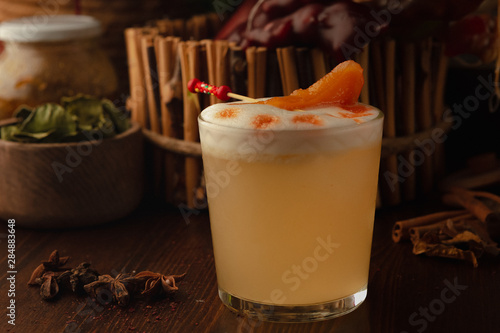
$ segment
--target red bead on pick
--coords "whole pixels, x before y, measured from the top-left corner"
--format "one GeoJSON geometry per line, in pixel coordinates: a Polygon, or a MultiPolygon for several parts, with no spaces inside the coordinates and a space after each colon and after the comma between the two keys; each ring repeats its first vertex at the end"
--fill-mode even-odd
{"type": "Polygon", "coordinates": [[[232,98],[238,99],[249,102],[256,102],[256,100],[251,98],[233,93],[229,87],[225,85],[219,86],[219,87],[205,83],[196,78],[194,78],[189,81],[187,86],[188,90],[192,93],[202,93],[212,95],[223,101],[226,101],[232,98]]]}
{"type": "Polygon", "coordinates": [[[188,90],[193,93],[202,93],[212,95],[223,101],[226,101],[230,99],[227,93],[231,93],[231,89],[227,86],[223,85],[218,87],[217,86],[208,84],[203,82],[196,78],[192,78],[188,83],[188,90]]]}

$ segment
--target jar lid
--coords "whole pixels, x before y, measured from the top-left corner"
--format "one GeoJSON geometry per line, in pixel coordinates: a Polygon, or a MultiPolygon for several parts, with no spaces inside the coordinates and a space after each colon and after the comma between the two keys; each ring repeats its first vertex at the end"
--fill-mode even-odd
{"type": "Polygon", "coordinates": [[[64,15],[42,16],[34,16],[24,17],[0,23],[0,40],[6,41],[27,42],[52,42],[95,37],[101,34],[101,26],[100,22],[91,16],[79,15],[64,15]]]}

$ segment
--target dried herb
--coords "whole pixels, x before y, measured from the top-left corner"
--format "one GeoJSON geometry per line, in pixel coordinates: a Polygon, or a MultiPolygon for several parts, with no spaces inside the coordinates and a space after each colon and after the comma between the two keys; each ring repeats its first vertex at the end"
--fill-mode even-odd
{"type": "Polygon", "coordinates": [[[73,292],[80,293],[84,292],[84,286],[93,282],[97,280],[99,275],[97,271],[91,268],[90,269],[91,264],[84,262],[75,268],[64,272],[59,276],[57,280],[60,285],[72,290],[73,292]]]}
{"type": "Polygon", "coordinates": [[[422,237],[414,242],[413,253],[417,255],[420,254],[425,254],[428,256],[437,256],[447,258],[458,259],[467,261],[473,264],[474,268],[478,266],[477,258],[481,257],[484,252],[484,248],[481,246],[482,241],[479,236],[468,230],[461,228],[455,231],[455,235],[451,236],[444,225],[443,228],[425,233],[422,237]]]}
{"type": "Polygon", "coordinates": [[[50,255],[48,261],[44,261],[34,270],[28,283],[28,285],[39,285],[36,280],[41,277],[47,272],[55,272],[67,270],[67,268],[62,267],[66,264],[70,257],[68,256],[60,257],[58,250],[54,250],[50,255]]]}
{"type": "Polygon", "coordinates": [[[160,295],[163,293],[167,293],[172,292],[178,290],[178,287],[176,285],[176,278],[178,282],[187,274],[175,275],[163,275],[159,273],[155,273],[150,271],[144,271],[136,274],[135,278],[139,280],[145,280],[143,289],[141,295],[149,297],[160,295]]]}
{"type": "Polygon", "coordinates": [[[478,259],[485,254],[496,256],[500,253],[500,249],[495,241],[499,239],[498,228],[500,224],[500,197],[487,192],[470,191],[462,188],[455,188],[443,196],[443,201],[447,204],[463,208],[466,210],[448,211],[435,213],[424,216],[403,221],[397,221],[393,229],[393,239],[396,243],[409,237],[414,245],[413,253],[417,255],[422,254],[462,260],[472,263],[474,267],[478,267],[478,259]]]}
{"type": "Polygon", "coordinates": [[[0,127],[0,139],[10,141],[32,143],[48,143],[71,142],[87,141],[96,137],[97,133],[102,137],[112,137],[127,130],[130,126],[127,116],[110,101],[80,94],[73,97],[62,97],[61,104],[47,103],[34,108],[20,107],[13,116],[22,120],[17,124],[0,127]]]}

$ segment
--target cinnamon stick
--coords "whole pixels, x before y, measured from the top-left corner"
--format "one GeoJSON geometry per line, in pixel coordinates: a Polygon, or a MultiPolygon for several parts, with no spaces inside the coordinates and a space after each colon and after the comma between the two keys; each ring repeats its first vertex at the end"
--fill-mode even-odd
{"type": "MultiPolygon", "coordinates": [[[[383,110],[385,114],[384,123],[384,133],[385,137],[392,138],[396,137],[396,128],[395,105],[396,92],[395,71],[395,40],[388,40],[384,42],[385,66],[385,95],[385,109],[383,110]]],[[[398,161],[396,155],[391,155],[381,161],[381,188],[383,196],[383,201],[389,205],[395,205],[400,203],[400,183],[398,175],[398,161]]]]}
{"type": "Polygon", "coordinates": [[[240,95],[247,96],[247,87],[246,83],[247,79],[247,62],[246,58],[245,53],[241,47],[236,46],[232,45],[230,48],[230,80],[231,84],[230,86],[233,92],[240,95]]]}
{"type": "MultiPolygon", "coordinates": [[[[384,78],[382,56],[381,51],[380,42],[376,41],[372,41],[370,48],[371,64],[371,68],[370,66],[371,73],[370,77],[373,79],[373,83],[372,88],[370,92],[370,101],[385,113],[385,98],[383,97],[384,93],[384,78]]],[[[383,203],[382,194],[384,185],[381,185],[384,177],[381,177],[379,183],[377,191],[377,208],[383,207],[383,203]]],[[[386,170],[381,167],[380,174],[381,174],[386,170]]]]}
{"type": "MultiPolygon", "coordinates": [[[[144,68],[147,103],[149,119],[149,128],[154,132],[161,133],[161,104],[160,99],[158,75],[156,59],[156,54],[154,46],[154,35],[146,35],[141,38],[141,48],[144,68]]],[[[162,179],[164,172],[164,154],[161,150],[154,146],[153,145],[152,150],[153,156],[151,166],[152,168],[154,192],[156,196],[160,196],[162,189],[161,190],[162,179]]]]}
{"type": "MultiPolygon", "coordinates": [[[[444,96],[445,87],[448,64],[448,58],[445,54],[445,46],[441,43],[434,45],[433,57],[436,59],[432,62],[436,63],[436,68],[432,71],[436,73],[433,85],[433,108],[434,122],[436,123],[442,121],[445,107],[444,96]]],[[[436,145],[434,155],[434,168],[436,176],[439,177],[444,175],[446,171],[445,159],[444,144],[441,142],[436,142],[436,145]]]]}
{"type": "Polygon", "coordinates": [[[410,236],[409,230],[414,227],[429,225],[438,222],[451,218],[468,215],[471,214],[466,210],[454,210],[452,211],[446,211],[434,213],[423,216],[413,218],[405,220],[398,221],[393,225],[392,234],[392,238],[394,242],[398,242],[405,239],[408,239],[410,236]]]}
{"type": "Polygon", "coordinates": [[[252,47],[248,47],[245,51],[247,62],[247,95],[252,98],[256,98],[256,78],[257,74],[256,69],[256,48],[257,47],[253,46],[252,47]]]}
{"type": "Polygon", "coordinates": [[[277,51],[274,50],[267,53],[266,69],[265,73],[262,73],[261,76],[265,76],[267,78],[266,91],[266,96],[278,96],[283,95],[283,89],[281,77],[281,72],[279,66],[278,56],[277,55],[277,51]]]}
{"type": "MultiPolygon", "coordinates": [[[[197,94],[190,94],[186,88],[183,88],[184,114],[184,140],[190,142],[195,142],[199,141],[197,118],[201,110],[197,94]]],[[[198,50],[199,46],[197,42],[181,42],[179,45],[179,54],[181,62],[183,87],[187,86],[189,80],[198,76],[199,71],[198,50]]],[[[188,157],[185,160],[185,179],[186,201],[189,208],[194,208],[194,198],[201,174],[201,165],[199,159],[188,157]]]]}
{"type": "Polygon", "coordinates": [[[363,69],[364,83],[361,91],[360,100],[361,103],[370,104],[369,91],[370,93],[370,79],[369,81],[370,76],[369,74],[371,70],[369,63],[370,51],[369,44],[366,44],[358,55],[358,59],[359,63],[363,69]]]}
{"type": "Polygon", "coordinates": [[[173,60],[175,52],[174,45],[174,40],[170,37],[165,38],[157,37],[158,45],[157,51],[158,63],[158,78],[161,101],[161,121],[162,134],[166,136],[172,136],[172,118],[169,111],[167,102],[170,98],[169,81],[173,78],[174,64],[174,60],[173,60]]]}
{"type": "Polygon", "coordinates": [[[457,193],[448,193],[443,196],[443,203],[452,206],[460,206],[467,209],[469,211],[480,220],[485,223],[488,215],[492,213],[491,209],[490,209],[483,203],[479,200],[474,198],[474,196],[469,193],[465,192],[459,192],[457,193]]]}
{"type": "Polygon", "coordinates": [[[375,105],[385,113],[386,107],[386,102],[384,89],[385,87],[385,71],[384,73],[385,64],[383,60],[384,58],[382,50],[382,46],[380,41],[372,41],[370,47],[372,62],[371,71],[372,69],[373,77],[374,81],[372,94],[371,98],[375,101],[374,105],[375,105]]]}
{"type": "MultiPolygon", "coordinates": [[[[175,111],[170,110],[169,102],[172,98],[169,83],[173,76],[176,51],[175,46],[175,39],[172,37],[163,38],[158,36],[156,39],[157,41],[158,75],[159,79],[161,102],[161,120],[162,136],[169,137],[173,136],[172,125],[173,122],[170,114],[175,111]]],[[[164,162],[165,196],[166,202],[172,202],[174,193],[175,183],[175,155],[165,151],[164,162]]]]}
{"type": "MultiPolygon", "coordinates": [[[[205,82],[210,82],[209,79],[208,57],[206,45],[198,41],[198,58],[199,64],[198,68],[199,68],[198,78],[205,82]]],[[[200,111],[212,104],[210,97],[212,95],[205,94],[199,95],[200,105],[200,111]]]]}
{"type": "MultiPolygon", "coordinates": [[[[420,75],[419,82],[418,111],[418,123],[421,131],[432,127],[433,120],[432,113],[432,96],[431,85],[432,79],[431,72],[432,68],[431,64],[432,41],[430,38],[420,43],[419,48],[419,71],[420,75]]],[[[429,193],[433,187],[433,156],[427,155],[419,167],[420,175],[420,188],[423,193],[429,193]]]]}
{"type": "Polygon", "coordinates": [[[267,57],[267,49],[264,47],[258,47],[256,50],[256,62],[255,66],[256,74],[255,85],[256,85],[254,98],[262,98],[266,96],[265,94],[268,80],[266,76],[267,72],[266,73],[267,57]]]}
{"type": "MultiPolygon", "coordinates": [[[[415,48],[413,43],[403,42],[401,43],[402,75],[402,91],[401,106],[402,131],[404,136],[412,135],[415,134],[415,76],[415,48]]],[[[405,181],[402,185],[404,198],[409,201],[414,200],[416,195],[416,172],[411,172],[405,177],[405,181]]],[[[412,150],[402,153],[403,158],[415,169],[414,151],[412,150]]]]}
{"type": "MultiPolygon", "coordinates": [[[[460,188],[452,188],[452,192],[443,196],[443,202],[446,204],[464,207],[484,224],[491,238],[496,241],[500,241],[500,212],[494,210],[478,199],[476,199],[476,193],[460,188]]],[[[487,195],[483,192],[479,192],[480,196],[486,197],[497,202],[498,198],[495,194],[487,195]]]]}
{"type": "Polygon", "coordinates": [[[173,31],[174,31],[173,35],[176,36],[181,37],[181,39],[186,40],[190,39],[186,32],[185,21],[184,19],[176,19],[172,21],[173,31]]]}
{"type": "Polygon", "coordinates": [[[441,230],[444,225],[446,224],[446,220],[438,222],[429,225],[414,227],[409,230],[410,238],[410,239],[412,243],[416,243],[425,233],[433,231],[437,231],[441,230]]]}
{"type": "Polygon", "coordinates": [[[412,243],[416,241],[427,232],[435,230],[441,230],[443,226],[448,223],[452,223],[452,224],[456,223],[473,218],[473,215],[469,213],[465,213],[457,216],[448,218],[431,224],[415,226],[410,228],[409,232],[412,243]]]}
{"type": "MultiPolygon", "coordinates": [[[[295,49],[295,54],[297,62],[297,68],[298,82],[299,88],[303,89],[307,88],[315,82],[313,66],[310,53],[310,48],[300,47],[295,49]]],[[[366,74],[366,68],[364,72],[366,74]]]]}
{"type": "Polygon", "coordinates": [[[228,70],[229,64],[229,43],[226,41],[217,40],[215,43],[215,85],[219,86],[222,85],[229,85],[229,74],[228,70]]]}
{"type": "Polygon", "coordinates": [[[279,65],[282,83],[283,89],[283,95],[289,95],[295,90],[299,88],[299,82],[298,78],[294,47],[287,47],[285,48],[277,48],[277,57],[279,65]]]}
{"type": "MultiPolygon", "coordinates": [[[[217,66],[216,65],[216,53],[215,44],[213,40],[202,40],[201,43],[205,48],[206,52],[207,66],[208,82],[216,82],[217,78],[216,77],[217,66]]],[[[209,95],[210,104],[214,104],[218,102],[217,97],[213,95],[209,95]]]]}
{"type": "Polygon", "coordinates": [[[159,100],[159,93],[157,97],[155,91],[158,86],[155,81],[156,73],[156,63],[154,54],[153,39],[152,35],[146,35],[141,38],[141,47],[143,62],[143,68],[146,90],[146,95],[149,118],[149,126],[154,132],[159,133],[161,132],[158,114],[159,100]]]}
{"type": "Polygon", "coordinates": [[[500,203],[500,196],[494,194],[489,192],[483,191],[468,191],[475,197],[481,197],[490,199],[498,203],[500,203]]]}
{"type": "Polygon", "coordinates": [[[167,19],[160,19],[156,21],[156,26],[157,26],[159,30],[159,34],[166,36],[169,36],[173,34],[173,30],[171,27],[171,21],[167,19]]]}
{"type": "Polygon", "coordinates": [[[310,50],[313,67],[314,75],[314,80],[315,82],[319,80],[323,77],[328,73],[327,67],[326,66],[324,52],[319,49],[315,48],[310,50]]]}
{"type": "Polygon", "coordinates": [[[125,33],[126,47],[128,64],[130,97],[129,103],[131,110],[131,120],[140,124],[142,127],[146,126],[147,119],[146,115],[145,94],[145,88],[143,79],[144,77],[142,61],[142,54],[140,51],[139,37],[140,33],[140,28],[126,28],[125,33]]]}

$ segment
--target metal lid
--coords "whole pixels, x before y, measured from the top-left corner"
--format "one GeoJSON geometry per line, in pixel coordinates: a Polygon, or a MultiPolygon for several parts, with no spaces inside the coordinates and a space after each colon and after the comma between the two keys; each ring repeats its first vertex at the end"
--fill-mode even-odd
{"type": "Polygon", "coordinates": [[[0,40],[6,41],[27,42],[50,42],[63,41],[95,37],[101,34],[101,26],[100,22],[91,16],[79,15],[60,15],[46,16],[34,16],[24,17],[0,23],[0,40]]]}

